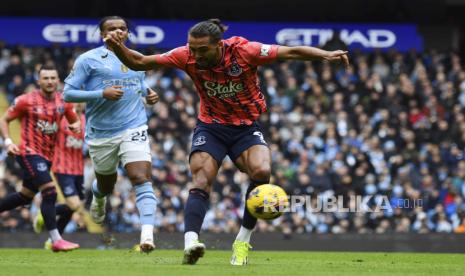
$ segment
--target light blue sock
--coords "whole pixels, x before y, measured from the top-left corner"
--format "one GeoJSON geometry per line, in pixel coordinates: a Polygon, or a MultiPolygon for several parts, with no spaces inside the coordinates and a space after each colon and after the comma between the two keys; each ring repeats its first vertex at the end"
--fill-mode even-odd
{"type": "Polygon", "coordinates": [[[97,184],[97,180],[95,179],[92,184],[91,187],[92,192],[95,197],[101,199],[99,198],[104,198],[106,195],[99,190],[97,184]]]}
{"type": "Polygon", "coordinates": [[[151,182],[147,182],[142,184],[135,186],[136,196],[136,205],[139,212],[140,220],[141,225],[155,225],[155,213],[157,205],[157,200],[155,196],[151,182]]]}

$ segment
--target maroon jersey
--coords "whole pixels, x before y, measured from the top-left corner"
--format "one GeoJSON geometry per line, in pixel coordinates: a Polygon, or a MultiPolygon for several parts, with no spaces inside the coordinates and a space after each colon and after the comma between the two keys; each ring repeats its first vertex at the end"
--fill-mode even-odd
{"type": "Polygon", "coordinates": [[[46,98],[44,94],[38,90],[22,95],[16,98],[14,103],[8,110],[8,116],[10,119],[21,118],[21,142],[19,147],[21,155],[39,155],[48,160],[52,161],[55,144],[58,128],[58,124],[64,116],[71,121],[77,121],[77,116],[71,103],[65,103],[61,93],[55,92],[51,99],[46,98]]]}
{"type": "Polygon", "coordinates": [[[195,59],[190,53],[188,46],[178,47],[164,54],[155,56],[155,62],[159,64],[178,68],[185,71],[193,80],[200,98],[200,108],[199,119],[206,123],[216,123],[232,125],[249,125],[258,119],[261,113],[266,112],[266,104],[264,96],[260,90],[257,72],[257,66],[274,61],[277,57],[278,45],[268,45],[256,42],[251,42],[241,37],[233,37],[223,40],[223,56],[221,61],[216,67],[208,69],[200,69],[196,67],[195,59]]]}
{"type": "Polygon", "coordinates": [[[52,164],[52,170],[54,173],[74,175],[83,175],[84,160],[82,151],[85,129],[85,118],[83,114],[80,116],[81,126],[81,133],[73,133],[68,127],[69,124],[66,118],[62,118],[57,136],[54,156],[52,164]]]}

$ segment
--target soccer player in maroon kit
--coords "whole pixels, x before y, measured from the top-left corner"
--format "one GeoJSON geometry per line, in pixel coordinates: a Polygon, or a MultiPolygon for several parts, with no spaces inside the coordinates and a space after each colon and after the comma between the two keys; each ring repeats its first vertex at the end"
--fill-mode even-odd
{"type": "Polygon", "coordinates": [[[80,122],[72,104],[65,103],[61,93],[56,91],[59,79],[57,70],[51,66],[43,66],[39,71],[39,78],[38,82],[40,89],[17,97],[14,103],[0,120],[0,130],[8,154],[13,154],[23,170],[23,186],[19,192],[10,194],[0,202],[0,212],[10,210],[20,206],[30,204],[36,193],[40,191],[42,196],[42,202],[40,208],[47,229],[51,238],[53,251],[67,251],[79,248],[80,245],[63,240],[57,228],[55,204],[57,195],[50,173],[51,162],[53,158],[55,142],[60,121],[64,116],[71,123],[70,129],[76,132],[80,132],[80,122]],[[21,118],[21,142],[19,146],[15,145],[9,137],[9,123],[16,118],[21,118]]]}
{"type": "MultiPolygon", "coordinates": [[[[194,132],[189,162],[193,177],[193,187],[189,192],[184,214],[185,224],[185,246],[183,264],[194,264],[204,255],[205,245],[197,240],[206,213],[211,186],[215,179],[223,159],[227,155],[233,160],[238,168],[250,177],[251,182],[246,193],[246,197],[256,186],[270,182],[271,159],[270,151],[257,121],[261,113],[266,112],[266,102],[258,84],[257,66],[279,60],[321,60],[341,62],[348,66],[349,62],[347,52],[342,50],[332,51],[325,51],[314,47],[302,46],[291,47],[251,42],[241,37],[232,37],[228,39],[221,39],[226,28],[217,18],[195,24],[188,32],[188,44],[174,49],[162,55],[144,55],[126,48],[118,31],[109,33],[104,39],[113,47],[115,53],[125,65],[134,70],[147,70],[159,65],[173,67],[183,70],[192,78],[200,98],[200,109],[197,126],[194,132]]],[[[241,229],[233,245],[232,265],[247,265],[250,237],[257,221],[245,207],[241,229]]]]}
{"type": "MultiPolygon", "coordinates": [[[[83,185],[84,157],[82,151],[84,142],[85,124],[85,117],[83,113],[84,104],[76,104],[75,108],[81,123],[81,127],[80,132],[76,133],[70,129],[68,120],[64,118],[61,120],[56,140],[52,165],[51,169],[59,186],[66,200],[66,204],[61,204],[56,206],[57,213],[60,213],[57,223],[57,228],[60,234],[62,234],[66,226],[71,219],[74,212],[81,208],[81,202],[84,198],[83,185]]],[[[34,221],[34,230],[38,233],[42,231],[43,225],[43,217],[40,212],[34,221]]],[[[47,240],[44,248],[51,248],[51,240],[47,240]]]]}
{"type": "Polygon", "coordinates": [[[76,211],[81,207],[81,202],[84,198],[83,189],[84,157],[82,151],[84,142],[85,124],[85,117],[83,113],[83,104],[76,104],[76,110],[79,115],[79,118],[81,122],[81,128],[79,133],[72,131],[69,127],[69,122],[65,118],[61,121],[56,143],[54,158],[52,164],[52,171],[66,199],[66,203],[72,211],[76,211]]]}

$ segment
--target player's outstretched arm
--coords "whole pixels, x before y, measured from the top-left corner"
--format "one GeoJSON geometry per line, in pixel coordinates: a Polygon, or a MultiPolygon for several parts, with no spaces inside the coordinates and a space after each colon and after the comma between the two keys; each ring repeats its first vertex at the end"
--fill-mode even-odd
{"type": "Polygon", "coordinates": [[[347,68],[349,65],[348,52],[340,50],[332,51],[326,51],[318,48],[306,46],[296,46],[292,47],[284,46],[280,46],[278,49],[277,58],[287,60],[285,59],[306,60],[326,60],[332,62],[342,62],[347,68]]]}
{"type": "Polygon", "coordinates": [[[125,46],[123,41],[121,37],[117,31],[113,31],[108,33],[104,39],[104,41],[113,51],[122,62],[128,67],[133,70],[138,71],[146,71],[154,68],[156,64],[154,55],[144,55],[136,51],[130,49],[125,46]]]}

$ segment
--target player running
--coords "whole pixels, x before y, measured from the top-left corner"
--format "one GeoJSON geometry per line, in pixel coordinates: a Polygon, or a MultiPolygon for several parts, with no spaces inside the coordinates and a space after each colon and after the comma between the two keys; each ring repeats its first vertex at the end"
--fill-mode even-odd
{"type": "MultiPolygon", "coordinates": [[[[147,118],[144,105],[141,96],[145,96],[147,104],[155,104],[158,100],[158,95],[145,84],[145,73],[130,70],[115,56],[111,47],[105,45],[86,52],[77,58],[73,69],[65,81],[64,97],[66,102],[86,102],[86,132],[85,137],[93,164],[97,181],[92,184],[93,197],[90,209],[93,220],[97,223],[103,223],[105,215],[106,196],[112,193],[117,177],[117,167],[120,161],[125,169],[136,193],[136,204],[139,212],[141,224],[141,234],[140,247],[142,252],[149,252],[154,249],[153,232],[157,200],[153,190],[151,178],[151,157],[147,132],[147,118]]],[[[123,34],[126,40],[128,35],[128,25],[125,19],[118,16],[110,16],[102,19],[98,25],[103,38],[108,32],[118,30],[123,34]]]]}
{"type": "MultiPolygon", "coordinates": [[[[85,117],[83,113],[84,104],[76,104],[75,108],[81,122],[81,129],[79,133],[72,132],[69,126],[69,122],[64,118],[61,120],[56,142],[54,156],[51,169],[60,188],[65,198],[66,204],[56,205],[57,213],[61,214],[57,221],[57,229],[61,235],[71,219],[74,212],[80,210],[82,205],[81,202],[84,198],[83,188],[84,158],[82,150],[84,141],[85,123],[85,117]]],[[[43,217],[40,211],[34,220],[34,232],[41,233],[43,226],[43,217]]],[[[52,248],[50,239],[45,242],[45,249],[52,248]]]]}
{"type": "Polygon", "coordinates": [[[45,226],[49,233],[53,251],[67,251],[79,248],[78,244],[72,243],[63,239],[57,228],[56,215],[63,216],[59,205],[55,210],[55,205],[57,196],[55,187],[50,174],[50,168],[53,157],[56,137],[60,121],[65,117],[70,122],[69,129],[77,134],[80,130],[80,122],[77,115],[74,111],[73,105],[63,101],[62,93],[56,92],[59,79],[57,70],[50,66],[43,66],[39,71],[39,78],[38,82],[40,89],[18,97],[4,116],[0,120],[0,130],[8,154],[13,154],[23,170],[23,186],[20,191],[9,195],[0,202],[0,212],[13,209],[19,206],[30,204],[36,193],[41,192],[42,198],[40,209],[44,220],[45,226]],[[13,143],[9,136],[9,123],[16,118],[21,118],[21,143],[19,147],[13,143]]]}
{"type": "MultiPolygon", "coordinates": [[[[193,187],[189,192],[184,214],[185,224],[185,246],[183,263],[194,264],[204,255],[205,245],[197,240],[206,213],[211,186],[215,179],[223,159],[227,155],[233,160],[238,168],[249,175],[251,183],[247,189],[246,196],[258,185],[268,183],[270,179],[271,160],[270,151],[257,121],[261,113],[266,112],[266,102],[258,84],[257,66],[279,60],[311,60],[342,61],[347,67],[349,63],[347,52],[340,50],[328,52],[317,48],[304,46],[289,47],[251,42],[241,37],[232,37],[228,39],[221,39],[226,28],[217,18],[197,23],[189,29],[187,45],[176,48],[162,55],[143,55],[126,47],[119,31],[108,33],[105,39],[125,65],[134,70],[149,70],[159,65],[173,67],[184,70],[193,80],[200,98],[200,109],[197,126],[194,132],[189,162],[193,177],[193,187]]],[[[233,245],[232,265],[246,265],[248,261],[248,252],[250,247],[250,238],[257,221],[245,207],[241,228],[233,245]]]]}

